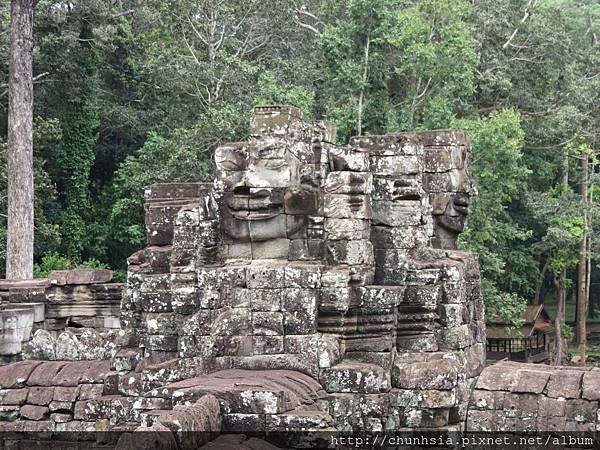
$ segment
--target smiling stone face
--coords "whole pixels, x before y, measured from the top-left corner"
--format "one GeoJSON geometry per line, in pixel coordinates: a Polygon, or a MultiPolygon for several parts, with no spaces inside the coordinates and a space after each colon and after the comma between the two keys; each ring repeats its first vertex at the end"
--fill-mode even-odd
{"type": "Polygon", "coordinates": [[[434,236],[431,243],[435,248],[450,249],[456,249],[458,236],[464,229],[469,212],[470,197],[475,191],[469,171],[469,143],[465,133],[457,130],[442,130],[438,131],[422,133],[424,145],[425,159],[424,188],[429,195],[434,221],[434,236]]]}
{"type": "Polygon", "coordinates": [[[295,133],[287,129],[285,134],[257,135],[247,143],[228,144],[217,149],[215,153],[216,173],[215,187],[220,193],[219,205],[224,242],[236,249],[236,253],[247,256],[252,253],[252,259],[287,258],[292,240],[306,239],[309,226],[309,216],[317,216],[321,203],[320,190],[322,166],[321,161],[321,146],[318,136],[306,130],[295,133]],[[242,249],[253,243],[256,251],[242,249]]]}

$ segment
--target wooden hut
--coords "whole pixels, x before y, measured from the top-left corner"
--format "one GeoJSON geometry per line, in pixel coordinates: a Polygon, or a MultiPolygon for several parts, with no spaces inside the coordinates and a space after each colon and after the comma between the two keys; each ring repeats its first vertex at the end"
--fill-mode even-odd
{"type": "Polygon", "coordinates": [[[514,361],[529,362],[545,362],[549,356],[549,347],[554,330],[552,319],[545,309],[543,304],[528,306],[522,316],[524,323],[519,329],[499,321],[490,324],[486,327],[487,341],[487,359],[492,360],[509,359],[514,361]]]}

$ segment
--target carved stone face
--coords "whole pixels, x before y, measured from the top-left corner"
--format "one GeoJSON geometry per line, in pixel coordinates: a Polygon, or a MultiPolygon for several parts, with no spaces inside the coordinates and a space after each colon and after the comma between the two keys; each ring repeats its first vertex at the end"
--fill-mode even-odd
{"type": "Polygon", "coordinates": [[[435,226],[434,232],[435,236],[433,242],[434,247],[449,249],[456,249],[458,235],[464,230],[469,213],[470,197],[474,190],[468,167],[468,143],[463,145],[457,145],[426,149],[428,168],[431,172],[425,174],[426,180],[425,186],[429,192],[435,226]]]}
{"type": "Polygon", "coordinates": [[[223,193],[220,208],[224,236],[230,242],[257,242],[285,238],[297,232],[305,223],[298,217],[314,213],[317,208],[317,191],[311,184],[311,167],[306,163],[312,163],[311,148],[302,142],[292,144],[278,137],[263,137],[248,144],[237,144],[218,148],[215,154],[217,172],[216,185],[223,193]]]}

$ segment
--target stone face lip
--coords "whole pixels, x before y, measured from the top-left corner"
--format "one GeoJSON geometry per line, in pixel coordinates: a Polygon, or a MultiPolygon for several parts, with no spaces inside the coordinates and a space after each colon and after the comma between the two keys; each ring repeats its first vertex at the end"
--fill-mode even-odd
{"type": "Polygon", "coordinates": [[[67,285],[87,284],[106,283],[111,281],[113,274],[112,270],[104,269],[75,269],[73,270],[64,270],[51,272],[48,277],[50,284],[62,286],[67,285]]]}

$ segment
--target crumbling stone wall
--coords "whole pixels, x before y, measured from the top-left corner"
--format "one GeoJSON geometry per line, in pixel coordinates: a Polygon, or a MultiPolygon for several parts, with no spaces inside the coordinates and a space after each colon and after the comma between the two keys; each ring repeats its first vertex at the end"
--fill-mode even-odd
{"type": "Polygon", "coordinates": [[[0,360],[4,363],[32,357],[47,359],[96,359],[100,357],[110,357],[110,353],[104,353],[99,350],[107,339],[99,339],[98,334],[120,329],[119,317],[121,300],[124,284],[120,283],[112,283],[112,271],[103,269],[79,269],[73,270],[52,272],[48,278],[24,281],[0,280],[0,360]],[[92,352],[85,357],[84,351],[92,352]]]}
{"type": "Polygon", "coordinates": [[[599,408],[600,392],[600,368],[563,367],[507,362],[499,362],[485,369],[479,378],[470,399],[467,427],[470,431],[493,432],[526,432],[539,431],[562,432],[596,432],[600,424],[599,408]]]}
{"type": "MultiPolygon", "coordinates": [[[[371,431],[417,429],[464,432],[466,426],[477,428],[488,408],[469,398],[485,363],[485,326],[477,256],[456,250],[456,239],[464,226],[472,188],[468,168],[469,143],[463,131],[447,130],[353,138],[347,147],[335,145],[331,128],[321,123],[307,124],[295,107],[257,107],[248,142],[223,145],[215,152],[216,176],[214,183],[157,184],[146,191],[146,222],[148,247],[129,257],[128,281],[120,307],[120,331],[100,334],[85,331],[87,346],[67,335],[53,342],[38,330],[31,356],[43,359],[104,359],[102,392],[81,404],[72,419],[103,430],[143,430],[139,438],[124,435],[119,446],[129,448],[145,436],[155,436],[164,448],[196,448],[203,443],[185,431],[223,432],[256,431],[371,431]]],[[[19,410],[13,413],[23,419],[20,427],[35,427],[36,421],[19,410]]],[[[307,441],[296,442],[290,441],[277,443],[289,447],[306,447],[307,441]]],[[[60,362],[62,372],[81,362],[60,362]]],[[[25,371],[29,361],[6,367],[25,371]]],[[[494,389],[478,383],[475,394],[494,389]]],[[[54,420],[52,430],[62,430],[54,420]]]]}
{"type": "Polygon", "coordinates": [[[155,244],[130,258],[129,284],[122,306],[122,325],[130,336],[130,349],[121,353],[142,368],[130,385],[142,391],[165,384],[230,369],[299,371],[319,381],[326,395],[318,414],[327,413],[334,428],[359,430],[410,427],[460,427],[465,419],[465,402],[473,379],[483,367],[485,338],[477,259],[472,255],[454,250],[433,249],[437,222],[431,206],[442,194],[448,206],[456,193],[470,195],[467,166],[468,142],[463,132],[415,133],[353,139],[348,147],[336,147],[323,124],[307,124],[294,107],[259,108],[252,124],[252,140],[219,147],[215,156],[217,173],[213,189],[202,183],[185,189],[178,185],[151,187],[146,198],[169,200],[161,208],[148,207],[149,241],[155,244]]]}

